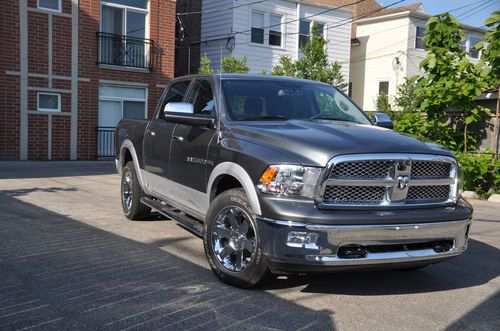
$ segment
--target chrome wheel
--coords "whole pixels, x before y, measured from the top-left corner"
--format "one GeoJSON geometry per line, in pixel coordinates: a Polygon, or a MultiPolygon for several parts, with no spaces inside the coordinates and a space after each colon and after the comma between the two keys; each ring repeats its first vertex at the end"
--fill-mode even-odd
{"type": "Polygon", "coordinates": [[[227,207],[218,213],[215,219],[211,232],[211,239],[215,256],[220,264],[226,269],[230,271],[237,272],[244,270],[251,263],[256,251],[256,239],[255,230],[249,216],[245,211],[238,207],[227,207]]]}
{"type": "Polygon", "coordinates": [[[125,210],[128,211],[130,210],[132,206],[133,196],[133,184],[132,173],[128,170],[125,171],[122,181],[122,203],[125,210]]]}

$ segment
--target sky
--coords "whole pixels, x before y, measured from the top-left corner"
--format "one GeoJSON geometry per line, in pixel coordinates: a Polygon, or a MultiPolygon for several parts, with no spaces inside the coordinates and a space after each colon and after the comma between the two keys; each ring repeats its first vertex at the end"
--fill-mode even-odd
{"type": "MultiPolygon", "coordinates": [[[[420,2],[424,4],[423,5],[427,14],[433,15],[449,11],[462,23],[473,26],[480,27],[484,25],[484,21],[496,10],[500,10],[500,0],[405,0],[405,1],[394,6],[402,6],[420,2]]],[[[378,2],[384,6],[386,6],[397,1],[398,0],[378,0],[378,2]]]]}

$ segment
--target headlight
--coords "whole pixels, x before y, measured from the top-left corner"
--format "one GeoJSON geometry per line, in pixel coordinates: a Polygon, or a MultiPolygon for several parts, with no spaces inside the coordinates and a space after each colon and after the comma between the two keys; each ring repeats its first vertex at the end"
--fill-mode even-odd
{"type": "Polygon", "coordinates": [[[305,167],[294,165],[273,165],[268,167],[261,177],[257,186],[258,190],[263,193],[268,193],[293,197],[298,197],[313,198],[317,183],[322,169],[320,168],[305,167]]]}
{"type": "Polygon", "coordinates": [[[451,187],[451,196],[450,198],[455,202],[456,202],[463,192],[464,182],[464,176],[462,167],[458,163],[452,167],[452,176],[454,179],[454,181],[451,187]]]}

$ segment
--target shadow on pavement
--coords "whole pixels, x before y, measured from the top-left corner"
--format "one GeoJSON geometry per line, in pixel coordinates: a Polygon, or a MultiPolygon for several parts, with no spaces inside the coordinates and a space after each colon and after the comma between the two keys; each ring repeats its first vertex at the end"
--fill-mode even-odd
{"type": "Polygon", "coordinates": [[[3,215],[0,222],[0,329],[46,328],[51,329],[146,329],[159,328],[188,330],[192,329],[207,330],[224,328],[261,330],[272,329],[334,329],[335,325],[331,319],[332,311],[314,311],[276,297],[263,291],[240,290],[223,284],[216,279],[212,272],[150,245],[140,243],[117,236],[17,199],[15,193],[0,192],[0,210],[3,215]]]}
{"type": "Polygon", "coordinates": [[[444,291],[481,285],[486,283],[500,275],[500,249],[470,238],[468,250],[460,256],[448,261],[428,266],[422,269],[415,270],[361,271],[353,272],[345,272],[300,276],[289,276],[284,279],[280,279],[267,285],[266,289],[275,289],[307,285],[302,292],[369,296],[374,295],[392,295],[444,291]]]}
{"type": "Polygon", "coordinates": [[[116,174],[116,171],[114,161],[0,161],[0,179],[40,178],[59,177],[86,176],[90,176],[112,174],[116,174]]]}
{"type": "Polygon", "coordinates": [[[500,290],[498,290],[487,300],[483,302],[478,306],[460,319],[445,329],[450,331],[455,330],[500,330],[500,290]]]}
{"type": "Polygon", "coordinates": [[[65,188],[55,187],[51,187],[49,188],[36,188],[24,189],[10,190],[6,190],[0,191],[1,193],[12,197],[23,196],[28,195],[35,192],[51,193],[60,192],[74,192],[78,190],[75,188],[65,188]]]}

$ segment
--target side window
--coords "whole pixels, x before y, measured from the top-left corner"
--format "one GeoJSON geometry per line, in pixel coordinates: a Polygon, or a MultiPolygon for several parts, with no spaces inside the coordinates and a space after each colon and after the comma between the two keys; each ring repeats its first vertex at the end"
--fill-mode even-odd
{"type": "Polygon", "coordinates": [[[209,80],[195,80],[193,88],[187,102],[194,104],[194,113],[198,115],[203,115],[210,116],[215,108],[215,102],[211,86],[209,80]]]}
{"type": "MultiPolygon", "coordinates": [[[[189,79],[188,81],[183,81],[172,84],[170,88],[168,90],[164,100],[163,101],[162,109],[170,102],[182,102],[185,94],[190,83],[189,79]]],[[[163,114],[163,110],[161,113],[160,111],[159,117],[162,118],[163,114]]]]}

